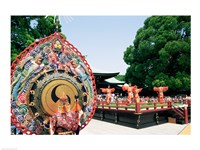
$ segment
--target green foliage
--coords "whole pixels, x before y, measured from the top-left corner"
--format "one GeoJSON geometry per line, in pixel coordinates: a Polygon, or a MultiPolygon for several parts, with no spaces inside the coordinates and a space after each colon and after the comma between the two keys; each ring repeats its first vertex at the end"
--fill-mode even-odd
{"type": "Polygon", "coordinates": [[[133,54],[134,48],[131,44],[126,50],[124,53],[124,57],[123,57],[125,62],[129,65],[133,62],[133,54]]]}
{"type": "Polygon", "coordinates": [[[125,75],[117,75],[115,78],[120,81],[125,81],[125,75]]]}
{"type": "Polygon", "coordinates": [[[133,85],[137,85],[144,88],[142,92],[153,92],[153,86],[168,86],[169,88],[168,93],[186,93],[190,94],[191,60],[190,54],[191,52],[191,36],[190,32],[191,20],[190,16],[153,16],[148,18],[144,22],[144,26],[138,30],[133,45],[128,46],[124,54],[124,61],[130,66],[127,70],[125,76],[125,80],[128,84],[130,81],[133,85]]]}
{"type": "MultiPolygon", "coordinates": [[[[11,63],[17,56],[17,55],[37,39],[39,39],[48,36],[56,31],[56,25],[54,21],[54,17],[52,16],[44,17],[46,16],[11,16],[11,63]]],[[[61,31],[61,26],[60,24],[58,25],[59,29],[57,30],[61,31]]]]}
{"type": "Polygon", "coordinates": [[[13,49],[11,55],[11,63],[19,54],[19,52],[15,49],[13,49]]]}

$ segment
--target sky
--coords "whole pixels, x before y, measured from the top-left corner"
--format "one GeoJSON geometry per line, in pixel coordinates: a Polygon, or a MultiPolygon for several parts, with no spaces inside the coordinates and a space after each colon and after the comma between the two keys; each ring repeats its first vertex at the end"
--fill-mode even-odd
{"type": "Polygon", "coordinates": [[[149,16],[59,16],[59,19],[62,25],[62,33],[66,36],[68,41],[76,47],[83,55],[87,55],[86,59],[90,65],[92,69],[104,71],[109,72],[120,72],[120,74],[124,75],[128,66],[123,59],[124,52],[128,46],[132,45],[136,34],[139,28],[143,27],[144,21],[149,16]]]}

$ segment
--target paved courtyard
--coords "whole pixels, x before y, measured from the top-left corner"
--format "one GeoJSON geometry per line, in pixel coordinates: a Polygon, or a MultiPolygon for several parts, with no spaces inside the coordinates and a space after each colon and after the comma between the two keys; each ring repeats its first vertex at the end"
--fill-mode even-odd
{"type": "Polygon", "coordinates": [[[89,123],[80,133],[80,135],[176,135],[180,134],[180,132],[184,130],[187,125],[185,124],[183,125],[171,123],[165,123],[163,124],[150,127],[139,129],[132,128],[115,124],[102,121],[94,119],[92,119],[89,123]]]}

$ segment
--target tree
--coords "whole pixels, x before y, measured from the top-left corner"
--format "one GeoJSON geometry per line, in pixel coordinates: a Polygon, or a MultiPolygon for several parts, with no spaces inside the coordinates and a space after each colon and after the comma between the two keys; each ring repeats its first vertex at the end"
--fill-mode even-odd
{"type": "Polygon", "coordinates": [[[181,93],[190,94],[190,86],[191,70],[190,72],[191,64],[191,56],[190,58],[191,49],[190,51],[191,36],[190,32],[191,20],[190,16],[154,16],[147,18],[144,22],[144,26],[138,30],[133,44],[128,47],[124,53],[124,60],[129,66],[125,75],[125,81],[143,87],[145,92],[150,92],[154,86],[160,86],[160,85],[169,87],[168,93],[175,94],[181,93]]]}
{"type": "Polygon", "coordinates": [[[125,81],[125,76],[123,75],[117,75],[115,78],[120,81],[125,81]]]}
{"type": "MultiPolygon", "coordinates": [[[[37,39],[39,39],[47,36],[54,33],[56,30],[55,18],[52,16],[44,17],[46,16],[11,16],[11,63],[17,56],[17,55],[37,39]]],[[[58,28],[59,26],[58,30],[61,31],[61,26],[59,23],[58,28]]]]}

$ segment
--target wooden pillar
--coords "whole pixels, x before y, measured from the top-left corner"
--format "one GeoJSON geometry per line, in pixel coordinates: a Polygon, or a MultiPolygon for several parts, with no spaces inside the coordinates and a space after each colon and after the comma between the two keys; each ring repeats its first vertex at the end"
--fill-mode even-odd
{"type": "Polygon", "coordinates": [[[188,124],[188,113],[187,106],[185,106],[184,109],[184,113],[185,123],[188,124]]]}
{"type": "Polygon", "coordinates": [[[168,101],[168,108],[171,108],[172,104],[171,106],[171,101],[168,101]]]}
{"type": "Polygon", "coordinates": [[[158,103],[154,102],[154,109],[158,108],[157,107],[156,104],[158,103]]]}
{"type": "Polygon", "coordinates": [[[134,105],[136,106],[135,109],[136,113],[140,113],[141,112],[140,107],[140,102],[139,102],[134,105]]]}
{"type": "Polygon", "coordinates": [[[118,99],[116,99],[116,108],[118,111],[118,99]]]}

